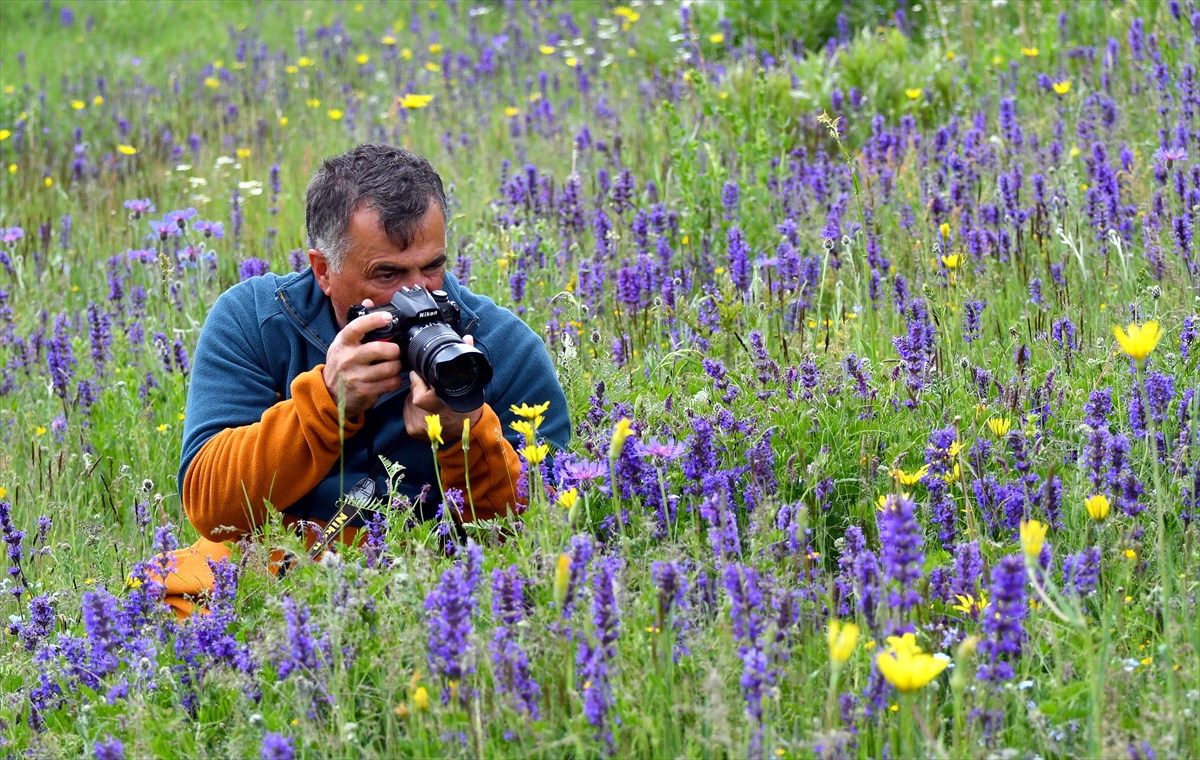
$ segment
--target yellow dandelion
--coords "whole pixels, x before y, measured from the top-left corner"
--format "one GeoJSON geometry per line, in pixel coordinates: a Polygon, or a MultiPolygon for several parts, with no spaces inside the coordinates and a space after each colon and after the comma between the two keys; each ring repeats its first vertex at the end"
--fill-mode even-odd
{"type": "Polygon", "coordinates": [[[549,447],[546,443],[539,445],[528,445],[518,450],[526,459],[529,463],[535,465],[541,463],[545,458],[549,451],[549,447]]]}
{"type": "Polygon", "coordinates": [[[206,77],[203,82],[206,87],[210,89],[216,89],[221,85],[218,79],[214,77],[206,77]]]}
{"type": "Polygon", "coordinates": [[[134,147],[129,145],[118,145],[117,150],[122,154],[127,156],[131,156],[137,154],[138,150],[134,147]]]}
{"type": "Polygon", "coordinates": [[[1052,88],[1055,93],[1059,95],[1065,95],[1071,90],[1071,83],[1068,79],[1063,81],[1052,83],[1052,88]]]}
{"type": "Polygon", "coordinates": [[[0,129],[0,142],[8,139],[12,134],[11,130],[4,129],[0,129]]]}
{"type": "Polygon", "coordinates": [[[550,401],[545,402],[532,406],[522,403],[519,407],[515,405],[510,405],[510,411],[516,416],[528,419],[534,419],[544,414],[549,409],[550,401]]]}
{"type": "Polygon", "coordinates": [[[80,110],[84,109],[86,105],[84,101],[80,100],[71,100],[71,107],[75,110],[80,110]]]}
{"type": "Polygon", "coordinates": [[[430,54],[436,54],[440,53],[443,49],[442,45],[438,43],[430,44],[428,49],[430,54]]]}
{"type": "Polygon", "coordinates": [[[103,105],[105,99],[100,95],[96,95],[93,99],[93,104],[97,106],[103,105]]]}
{"type": "Polygon", "coordinates": [[[899,481],[902,486],[911,486],[917,484],[929,472],[929,466],[926,464],[914,472],[908,472],[898,468],[892,471],[892,475],[899,481]]]}
{"type": "Polygon", "coordinates": [[[394,46],[396,42],[396,38],[390,35],[386,35],[381,39],[381,43],[386,46],[394,46]]]}
{"type": "Polygon", "coordinates": [[[515,117],[520,113],[520,109],[513,107],[507,107],[503,110],[506,117],[515,117]]]}
{"type": "Polygon", "coordinates": [[[559,505],[569,510],[576,504],[579,495],[577,488],[571,488],[571,489],[560,492],[557,499],[559,505]]]}
{"type": "Polygon", "coordinates": [[[543,44],[539,46],[539,51],[544,55],[549,55],[553,54],[556,50],[556,48],[550,45],[543,44]]]}
{"type": "Polygon", "coordinates": [[[369,54],[363,53],[356,56],[356,62],[361,65],[365,64],[369,62],[370,58],[369,54]]]}
{"type": "Polygon", "coordinates": [[[905,91],[905,95],[911,100],[915,100],[920,97],[923,93],[923,88],[906,88],[905,91]]]}
{"type": "Polygon", "coordinates": [[[992,418],[987,421],[987,425],[989,429],[996,438],[1002,438],[1007,435],[1011,427],[1011,419],[1006,417],[1002,418],[992,418]]]}
{"type": "Polygon", "coordinates": [[[327,113],[328,118],[335,121],[340,120],[343,116],[343,111],[339,109],[329,109],[327,113]]]}
{"type": "Polygon", "coordinates": [[[709,36],[709,41],[713,44],[718,45],[724,42],[724,33],[714,33],[709,36]]]}
{"type": "Polygon", "coordinates": [[[575,57],[568,57],[565,62],[567,66],[573,68],[578,65],[578,59],[575,57]]]}
{"type": "Polygon", "coordinates": [[[412,59],[412,51],[408,48],[402,48],[400,55],[402,59],[407,61],[412,59]]]}
{"type": "Polygon", "coordinates": [[[302,68],[312,66],[313,61],[307,57],[300,57],[297,62],[298,66],[302,68]]]}

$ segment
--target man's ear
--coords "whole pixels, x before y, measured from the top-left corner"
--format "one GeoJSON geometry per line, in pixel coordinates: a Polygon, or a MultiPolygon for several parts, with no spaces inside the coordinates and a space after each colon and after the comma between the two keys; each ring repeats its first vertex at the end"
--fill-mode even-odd
{"type": "Polygon", "coordinates": [[[328,296],[330,293],[331,285],[330,278],[331,270],[328,261],[324,254],[315,249],[309,249],[308,254],[310,264],[319,285],[323,292],[328,296]]]}

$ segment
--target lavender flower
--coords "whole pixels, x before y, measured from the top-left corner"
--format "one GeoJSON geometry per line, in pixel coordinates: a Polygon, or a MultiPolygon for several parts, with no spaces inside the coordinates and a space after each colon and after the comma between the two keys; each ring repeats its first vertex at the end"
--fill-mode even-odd
{"type": "Polygon", "coordinates": [[[988,636],[980,645],[981,655],[987,659],[980,667],[976,677],[981,680],[997,682],[1011,680],[1015,674],[1013,665],[1020,655],[1025,636],[1022,621],[1026,615],[1025,590],[1026,577],[1024,563],[1020,555],[1008,555],[1003,558],[994,570],[991,591],[991,601],[982,616],[984,633],[988,636]]]}
{"type": "MultiPolygon", "coordinates": [[[[93,746],[96,760],[125,760],[125,752],[122,742],[118,739],[108,735],[106,739],[96,741],[93,746]]],[[[67,8],[63,8],[65,13],[67,8]]]]}
{"type": "Polygon", "coordinates": [[[725,566],[722,576],[722,582],[731,600],[730,617],[739,655],[743,663],[743,671],[740,682],[747,705],[747,711],[753,721],[752,734],[749,751],[750,757],[761,757],[763,752],[764,689],[774,682],[774,673],[768,668],[768,658],[763,639],[766,628],[766,621],[763,615],[763,596],[759,584],[757,571],[753,567],[735,563],[730,563],[725,566]]]}
{"type": "Polygon", "coordinates": [[[915,517],[915,503],[901,495],[889,495],[879,515],[879,527],[884,573],[886,581],[896,583],[897,587],[892,590],[889,600],[890,605],[904,614],[917,605],[920,599],[916,586],[922,574],[921,568],[924,561],[924,541],[920,526],[915,517]]]}
{"type": "Polygon", "coordinates": [[[292,739],[281,734],[268,731],[264,737],[261,749],[261,760],[294,760],[295,754],[292,739]]]}
{"type": "Polygon", "coordinates": [[[462,684],[464,677],[474,671],[470,655],[473,628],[472,617],[476,609],[475,592],[483,560],[482,549],[472,541],[467,544],[464,560],[443,572],[439,585],[426,597],[425,608],[429,615],[429,663],[432,672],[443,681],[442,702],[448,705],[450,698],[450,683],[458,684],[458,697],[464,704],[468,691],[462,684]]]}
{"type": "Polygon", "coordinates": [[[578,676],[583,697],[585,718],[596,730],[596,739],[602,739],[611,751],[613,747],[612,725],[620,719],[609,715],[615,701],[609,674],[609,667],[617,652],[616,644],[620,628],[619,610],[616,594],[617,575],[624,565],[614,556],[598,561],[593,581],[593,627],[596,641],[581,641],[577,654],[578,676]]]}
{"type": "Polygon", "coordinates": [[[518,639],[519,624],[525,619],[526,603],[524,592],[527,581],[522,578],[516,565],[511,565],[507,570],[493,569],[492,575],[493,591],[493,614],[497,622],[491,645],[491,652],[497,693],[511,695],[518,710],[527,714],[533,719],[537,719],[540,688],[532,675],[527,656],[518,639]]]}

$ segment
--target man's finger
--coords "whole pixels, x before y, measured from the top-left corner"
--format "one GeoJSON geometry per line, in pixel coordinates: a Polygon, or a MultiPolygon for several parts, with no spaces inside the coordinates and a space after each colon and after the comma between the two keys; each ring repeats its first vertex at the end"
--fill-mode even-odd
{"type": "Polygon", "coordinates": [[[404,379],[401,376],[401,362],[396,358],[395,360],[385,361],[363,367],[358,376],[358,380],[363,383],[371,383],[389,379],[395,377],[400,377],[401,381],[404,379]]]}
{"type": "Polygon", "coordinates": [[[338,338],[349,344],[357,344],[362,343],[364,336],[369,332],[382,328],[391,323],[391,316],[385,311],[361,316],[353,320],[339,333],[338,338]]]}

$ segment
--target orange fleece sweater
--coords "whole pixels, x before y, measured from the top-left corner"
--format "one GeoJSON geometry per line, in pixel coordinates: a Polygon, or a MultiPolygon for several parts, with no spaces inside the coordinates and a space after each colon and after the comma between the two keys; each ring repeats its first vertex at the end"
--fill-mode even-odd
{"type": "MultiPolygon", "coordinates": [[[[186,597],[200,595],[212,589],[214,579],[206,560],[219,561],[231,552],[222,542],[238,540],[266,522],[268,501],[277,510],[285,510],[314,488],[338,461],[341,434],[348,438],[364,426],[361,419],[347,420],[339,431],[337,405],[326,388],[322,375],[324,364],[296,376],[291,385],[292,397],[267,409],[259,421],[247,426],[226,429],[206,442],[189,466],[184,481],[184,505],[189,520],[202,537],[193,546],[175,552],[175,569],[166,577],[167,602],[182,619],[196,608],[186,597]]],[[[485,403],[480,421],[471,428],[466,464],[461,441],[453,442],[436,453],[443,487],[466,489],[469,465],[470,490],[475,506],[475,519],[489,519],[520,510],[515,488],[520,471],[519,457],[505,437],[497,414],[485,403]]],[[[340,539],[348,545],[356,538],[357,528],[346,528],[340,539]]],[[[306,531],[306,544],[311,547],[317,534],[306,531]]],[[[285,516],[285,527],[298,522],[285,516]]]]}

